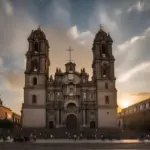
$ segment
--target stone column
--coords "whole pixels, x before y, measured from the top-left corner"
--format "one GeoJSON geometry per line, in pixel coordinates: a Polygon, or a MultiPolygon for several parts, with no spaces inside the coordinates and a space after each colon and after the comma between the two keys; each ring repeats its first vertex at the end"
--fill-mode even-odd
{"type": "Polygon", "coordinates": [[[89,110],[87,110],[86,114],[87,112],[86,116],[87,118],[86,127],[89,127],[89,118],[90,120],[89,115],[89,110]]]}
{"type": "Polygon", "coordinates": [[[56,115],[56,126],[58,129],[59,125],[59,110],[57,110],[56,115]]]}
{"type": "Polygon", "coordinates": [[[63,125],[62,124],[62,120],[61,116],[63,116],[61,114],[61,112],[62,114],[61,109],[59,109],[59,126],[63,125]]]}
{"type": "Polygon", "coordinates": [[[83,111],[83,117],[82,115],[83,119],[83,127],[87,126],[85,124],[85,108],[83,111]]]}
{"type": "Polygon", "coordinates": [[[114,62],[111,62],[110,65],[110,74],[111,78],[114,78],[114,62]]]}

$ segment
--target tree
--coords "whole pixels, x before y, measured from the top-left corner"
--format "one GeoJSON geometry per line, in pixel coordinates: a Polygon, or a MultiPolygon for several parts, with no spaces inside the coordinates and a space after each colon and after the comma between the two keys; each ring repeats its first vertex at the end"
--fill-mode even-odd
{"type": "Polygon", "coordinates": [[[0,120],[0,128],[7,129],[12,129],[14,125],[12,121],[7,119],[3,119],[5,120],[0,120]]]}

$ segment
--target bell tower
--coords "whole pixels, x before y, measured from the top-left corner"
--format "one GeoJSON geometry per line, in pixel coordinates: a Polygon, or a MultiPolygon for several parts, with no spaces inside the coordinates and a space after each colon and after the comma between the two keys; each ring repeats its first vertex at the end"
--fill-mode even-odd
{"type": "Polygon", "coordinates": [[[93,70],[93,80],[96,87],[96,93],[98,109],[97,115],[98,119],[98,127],[100,128],[107,127],[111,128],[112,127],[117,127],[117,91],[115,85],[115,81],[116,79],[114,73],[114,61],[115,61],[114,57],[112,53],[112,45],[113,41],[109,34],[108,34],[104,31],[102,27],[101,26],[95,37],[93,44],[93,49],[92,47],[93,55],[93,62],[92,66],[93,70]]]}
{"type": "Polygon", "coordinates": [[[27,128],[34,127],[42,128],[46,126],[46,96],[47,82],[49,75],[49,67],[50,63],[49,58],[49,45],[45,35],[43,31],[39,27],[37,30],[33,30],[28,38],[29,47],[28,50],[26,54],[26,64],[25,77],[24,98],[24,102],[22,105],[22,124],[23,128],[27,128]]]}

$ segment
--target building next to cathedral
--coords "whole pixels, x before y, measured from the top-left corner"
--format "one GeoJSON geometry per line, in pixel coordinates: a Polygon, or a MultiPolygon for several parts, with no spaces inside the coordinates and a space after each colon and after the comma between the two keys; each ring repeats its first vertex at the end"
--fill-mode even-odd
{"type": "Polygon", "coordinates": [[[21,116],[18,114],[14,112],[9,108],[4,105],[2,100],[0,97],[0,120],[10,120],[17,125],[20,125],[21,121],[21,116]]]}
{"type": "Polygon", "coordinates": [[[25,84],[24,91],[24,101],[22,105],[22,128],[59,128],[63,127],[68,128],[88,128],[86,127],[95,128],[117,128],[117,91],[115,87],[114,63],[115,59],[112,53],[112,38],[101,27],[98,31],[93,42],[92,53],[93,51],[93,62],[91,62],[93,71],[92,79],[89,81],[89,76],[84,67],[79,71],[76,70],[76,64],[70,60],[70,61],[65,64],[65,71],[63,71],[59,68],[57,68],[54,77],[49,74],[50,61],[49,54],[50,47],[45,35],[43,31],[39,27],[37,30],[33,30],[28,38],[29,46],[26,56],[25,84]]]}

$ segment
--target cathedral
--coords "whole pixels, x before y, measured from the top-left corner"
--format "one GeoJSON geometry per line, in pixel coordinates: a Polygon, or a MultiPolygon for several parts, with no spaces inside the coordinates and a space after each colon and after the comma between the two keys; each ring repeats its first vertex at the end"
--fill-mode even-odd
{"type": "MultiPolygon", "coordinates": [[[[93,43],[92,49],[93,57],[93,61],[91,62],[93,71],[91,80],[89,76],[84,67],[79,71],[76,70],[76,64],[70,60],[70,61],[65,64],[65,72],[58,68],[57,67],[54,76],[49,74],[50,60],[49,56],[50,46],[45,34],[40,27],[37,29],[32,31],[28,39],[29,46],[26,55],[25,83],[24,90],[24,101],[22,105],[22,127],[25,128],[81,128],[117,128],[117,91],[115,85],[116,78],[114,72],[114,63],[115,59],[112,53],[112,45],[113,41],[110,35],[101,28],[99,30],[95,36],[93,43]]],[[[71,55],[71,48],[68,49],[71,55]]]]}

